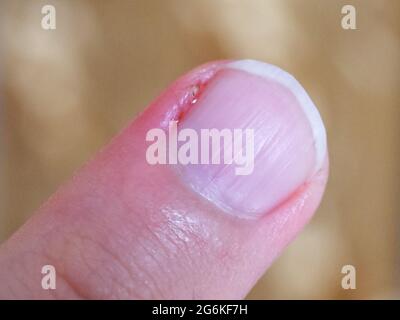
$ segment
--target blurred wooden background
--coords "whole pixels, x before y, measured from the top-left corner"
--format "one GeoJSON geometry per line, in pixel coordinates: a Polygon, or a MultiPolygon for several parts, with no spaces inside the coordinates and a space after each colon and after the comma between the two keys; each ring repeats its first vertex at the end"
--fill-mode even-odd
{"type": "Polygon", "coordinates": [[[331,165],[330,180],[325,198],[314,220],[261,280],[251,293],[249,298],[400,298],[399,257],[399,163],[400,67],[400,2],[396,0],[329,1],[313,0],[241,0],[59,1],[15,1],[1,0],[0,8],[0,102],[0,241],[4,241],[46,198],[101,146],[105,143],[167,85],[179,75],[208,60],[231,58],[253,58],[276,64],[296,75],[320,109],[328,131],[331,165]],[[41,7],[46,4],[55,5],[57,12],[57,30],[45,32],[41,27],[41,7]],[[357,12],[357,30],[342,30],[341,25],[341,7],[346,4],[355,5],[357,12]],[[341,267],[348,263],[357,268],[357,290],[341,289],[341,267]]]}

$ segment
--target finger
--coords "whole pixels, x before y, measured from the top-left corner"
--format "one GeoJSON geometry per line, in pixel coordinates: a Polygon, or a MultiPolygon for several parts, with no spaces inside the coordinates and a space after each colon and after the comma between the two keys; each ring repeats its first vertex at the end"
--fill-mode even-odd
{"type": "Polygon", "coordinates": [[[0,248],[0,298],[31,298],[242,298],[312,216],[321,199],[327,178],[328,166],[325,130],[317,110],[302,87],[289,75],[280,69],[260,62],[243,60],[214,62],[199,67],[176,81],[135,120],[38,210],[37,214],[0,248]],[[202,129],[228,129],[227,133],[240,133],[247,146],[230,150],[238,157],[229,163],[208,164],[200,158],[208,150],[214,158],[212,144],[203,146],[200,140],[202,129]],[[43,290],[41,269],[45,265],[54,265],[57,278],[56,290],[43,290]],[[191,139],[174,143],[174,120],[181,133],[186,128],[186,135],[195,132],[191,139]],[[197,156],[199,164],[184,164],[195,150],[200,150],[197,156]],[[185,144],[188,149],[184,153],[177,150],[185,144]]]}

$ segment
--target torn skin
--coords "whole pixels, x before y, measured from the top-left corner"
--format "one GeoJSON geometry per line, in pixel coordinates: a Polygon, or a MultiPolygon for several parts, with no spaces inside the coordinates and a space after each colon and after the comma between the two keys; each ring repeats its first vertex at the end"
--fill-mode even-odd
{"type": "Polygon", "coordinates": [[[210,63],[200,66],[188,75],[185,75],[179,79],[168,88],[165,94],[169,97],[161,97],[161,99],[166,98],[172,98],[167,94],[173,94],[173,100],[175,103],[166,110],[160,125],[161,129],[167,130],[170,121],[176,121],[179,123],[197,102],[209,82],[215,75],[225,64],[230,62],[230,60],[224,60],[210,63]]]}

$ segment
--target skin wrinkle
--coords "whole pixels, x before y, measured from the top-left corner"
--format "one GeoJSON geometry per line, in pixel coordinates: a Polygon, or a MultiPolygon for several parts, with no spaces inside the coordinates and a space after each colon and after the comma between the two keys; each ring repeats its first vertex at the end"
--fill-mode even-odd
{"type": "MultiPolygon", "coordinates": [[[[162,264],[161,269],[162,267],[163,272],[161,273],[170,275],[169,279],[167,283],[174,286],[173,288],[174,289],[170,288],[171,291],[175,291],[179,295],[183,292],[187,292],[187,288],[193,287],[186,281],[182,280],[181,274],[188,273],[189,269],[186,262],[187,260],[181,258],[181,256],[175,253],[176,257],[173,260],[177,267],[172,269],[170,268],[166,268],[162,264]],[[180,275],[179,276],[175,269],[179,270],[180,275]]],[[[174,241],[171,237],[166,236],[164,239],[165,243],[169,243],[173,246],[175,246],[174,241]]],[[[169,293],[164,293],[167,295],[169,293]]],[[[162,239],[160,236],[160,240],[162,239]]],[[[182,251],[184,250],[179,250],[182,251]]]]}
{"type": "MultiPolygon", "coordinates": [[[[171,258],[173,258],[176,264],[178,264],[178,268],[183,273],[190,273],[197,269],[198,266],[192,264],[191,251],[196,251],[193,246],[197,246],[195,242],[191,242],[192,246],[190,248],[185,241],[181,241],[179,237],[176,234],[176,227],[175,223],[170,221],[167,216],[166,222],[162,224],[163,228],[158,228],[159,232],[156,233],[157,237],[158,237],[160,242],[166,243],[170,243],[173,248],[176,248],[176,251],[171,258]]],[[[187,289],[194,286],[190,284],[185,281],[181,281],[179,276],[174,279],[178,279],[182,286],[187,289]]],[[[184,233],[188,232],[187,228],[182,228],[182,226],[178,226],[184,233]]],[[[195,235],[189,232],[189,237],[195,235]]],[[[202,250],[200,246],[198,251],[202,250]]]]}
{"type": "MultiPolygon", "coordinates": [[[[62,268],[57,268],[56,266],[57,274],[57,284],[59,288],[65,286],[60,286],[60,282],[64,283],[64,284],[68,291],[72,291],[72,292],[76,297],[80,299],[85,299],[86,297],[80,292],[79,288],[76,287],[70,282],[68,280],[64,275],[62,271],[62,268]]],[[[50,256],[47,252],[48,251],[44,251],[43,255],[44,259],[48,264],[52,265],[57,266],[56,260],[50,256]]],[[[55,290],[50,290],[49,292],[51,296],[52,296],[57,299],[59,292],[55,290]]]]}
{"type": "MultiPolygon", "coordinates": [[[[79,295],[85,298],[89,298],[91,289],[90,283],[90,279],[92,279],[94,274],[100,278],[100,284],[103,278],[96,268],[92,265],[84,252],[88,248],[79,245],[82,244],[82,239],[77,240],[76,236],[73,235],[72,237],[68,237],[67,243],[65,245],[63,253],[64,269],[64,277],[73,289],[79,293],[79,295]],[[72,270],[78,265],[78,276],[81,276],[77,278],[75,275],[76,270],[72,270]],[[82,277],[84,282],[82,284],[82,277]],[[83,278],[82,275],[86,275],[83,278]]],[[[90,295],[95,299],[97,298],[95,289],[90,295]]]]}
{"type": "MultiPolygon", "coordinates": [[[[112,271],[110,272],[106,272],[106,277],[103,276],[104,265],[100,265],[100,269],[96,262],[92,265],[93,259],[89,259],[86,254],[80,254],[83,263],[85,263],[90,275],[89,279],[95,279],[93,283],[105,283],[107,290],[99,296],[97,292],[98,286],[93,290],[91,285],[88,285],[89,290],[83,295],[93,298],[107,298],[105,299],[115,298],[132,297],[139,296],[139,293],[135,291],[135,288],[126,286],[126,283],[137,283],[137,277],[133,276],[133,271],[131,272],[128,266],[124,264],[118,256],[111,254],[111,267],[107,269],[112,271]],[[124,288],[127,295],[120,296],[115,296],[115,292],[112,287],[122,288],[120,286],[124,288]],[[124,270],[127,269],[125,274],[129,278],[121,278],[119,272],[115,272],[118,266],[124,270]],[[100,281],[96,280],[96,277],[100,277],[100,281]],[[105,280],[107,281],[102,281],[101,279],[105,280]]],[[[88,237],[85,236],[82,238],[87,240],[94,245],[94,247],[101,250],[90,250],[96,252],[102,252],[110,257],[110,250],[104,245],[100,245],[98,241],[95,241],[88,237]]],[[[84,248],[87,253],[88,246],[75,244],[76,248],[80,251],[83,251],[78,248],[84,248]]],[[[74,284],[75,288],[85,288],[85,284],[80,282],[78,283],[74,284]]],[[[70,274],[67,278],[71,279],[76,278],[70,274]]],[[[136,265],[136,270],[140,270],[139,265],[136,265]]],[[[149,292],[155,292],[153,287],[149,292]]],[[[151,279],[147,273],[146,278],[151,279]]],[[[79,273],[81,273],[80,269],[79,273]]]]}
{"type": "MultiPolygon", "coordinates": [[[[12,272],[16,274],[15,279],[18,284],[26,290],[26,292],[33,294],[33,292],[29,286],[27,284],[25,280],[26,279],[22,277],[19,275],[24,275],[28,274],[27,271],[31,271],[29,270],[28,270],[26,265],[24,264],[21,265],[18,261],[13,261],[13,259],[10,263],[9,270],[13,270],[14,271],[12,272]],[[18,272],[18,270],[22,270],[22,272],[18,272]]],[[[25,253],[21,256],[26,257],[25,253]]]]}
{"type": "MultiPolygon", "coordinates": [[[[165,247],[165,242],[163,239],[162,234],[167,234],[171,232],[168,229],[169,224],[168,220],[164,221],[159,221],[160,216],[156,216],[156,220],[150,220],[150,222],[142,225],[143,229],[147,230],[147,234],[152,234],[154,238],[152,242],[144,244],[144,242],[152,241],[149,238],[142,240],[140,238],[136,238],[136,241],[140,241],[142,242],[141,247],[147,252],[147,256],[152,258],[153,262],[157,263],[156,270],[164,270],[164,274],[169,278],[169,273],[170,275],[172,270],[165,269],[165,266],[160,263],[158,258],[156,258],[157,254],[150,250],[145,248],[157,248],[159,250],[165,247]],[[154,227],[159,225],[166,225],[167,227],[160,233],[156,231],[160,228],[154,227]],[[152,226],[149,225],[151,222],[152,226]]],[[[175,242],[173,238],[169,237],[168,242],[172,244],[173,247],[177,247],[175,242]]],[[[165,256],[168,256],[169,249],[164,249],[165,256]]],[[[184,252],[186,251],[178,248],[178,252],[184,252]]],[[[148,209],[150,214],[155,209],[148,209]]],[[[182,255],[177,255],[177,257],[182,255]]]]}
{"type": "MultiPolygon", "coordinates": [[[[2,252],[4,255],[9,257],[8,264],[8,270],[12,270],[16,284],[23,287],[25,292],[31,293],[33,297],[35,293],[30,286],[30,281],[27,280],[26,276],[31,274],[32,272],[31,266],[36,264],[32,262],[41,261],[52,261],[47,257],[45,252],[40,252],[42,248],[46,248],[46,243],[49,241],[44,237],[39,235],[35,240],[36,247],[31,246],[23,249],[18,256],[12,256],[12,248],[8,247],[7,242],[1,246],[2,252]],[[21,261],[27,261],[27,263],[21,263],[21,261]]],[[[13,236],[17,239],[21,238],[21,235],[17,233],[13,236]]],[[[8,283],[8,278],[3,282],[8,283]]],[[[1,261],[0,264],[4,265],[1,261]]],[[[40,271],[40,267],[38,270],[40,271]]]]}
{"type": "MultiPolygon", "coordinates": [[[[192,242],[190,247],[184,243],[184,248],[179,250],[186,256],[186,252],[189,253],[199,251],[197,252],[202,252],[202,248],[208,247],[212,250],[207,251],[212,253],[206,257],[193,259],[193,254],[190,254],[187,258],[183,259],[180,257],[179,263],[180,267],[180,270],[184,270],[190,274],[196,270],[202,270],[202,267],[197,264],[195,266],[190,262],[193,260],[205,262],[209,256],[214,256],[218,257],[218,266],[224,261],[220,259],[222,257],[220,253],[213,254],[212,252],[219,247],[224,247],[219,244],[219,240],[217,236],[217,242],[214,240],[210,241],[210,233],[204,230],[201,223],[199,221],[188,224],[181,224],[177,227],[183,230],[183,225],[186,233],[188,229],[191,233],[190,238],[198,239],[196,241],[192,242]],[[198,245],[198,250],[194,249],[198,245]],[[181,259],[184,263],[180,263],[181,259]],[[218,243],[217,246],[214,245],[218,243]]],[[[170,222],[167,222],[164,233],[168,236],[168,241],[171,241],[175,246],[176,240],[170,238],[168,235],[169,234],[168,230],[174,230],[177,223],[172,222],[175,226],[171,227],[170,222]]],[[[189,284],[187,283],[182,284],[187,288],[188,292],[195,289],[189,289],[192,288],[198,288],[198,283],[189,284]]],[[[176,212],[182,212],[175,209],[169,209],[172,214],[176,214],[176,212]]],[[[181,218],[185,221],[189,218],[181,218]]],[[[186,214],[181,213],[182,217],[186,214]]],[[[204,277],[207,278],[207,275],[204,277]]]]}
{"type": "MultiPolygon", "coordinates": [[[[190,253],[192,250],[196,252],[195,248],[193,246],[197,246],[195,241],[191,241],[191,244],[188,243],[191,235],[195,235],[188,229],[190,228],[185,228],[181,225],[177,225],[175,221],[171,221],[168,217],[167,220],[166,227],[161,230],[161,234],[158,235],[161,241],[166,240],[172,244],[176,243],[176,247],[181,249],[178,249],[186,258],[181,260],[186,261],[191,261],[187,253],[190,253]],[[190,236],[183,236],[181,235],[186,233],[190,236]],[[164,234],[164,237],[161,236],[164,234]],[[170,230],[170,232],[167,231],[170,230]]],[[[186,263],[180,264],[182,270],[187,270],[186,263]]]]}
{"type": "MultiPolygon", "coordinates": [[[[69,280],[67,276],[61,272],[58,271],[57,274],[57,282],[59,287],[59,281],[61,280],[64,284],[64,285],[70,289],[77,299],[85,300],[89,299],[89,297],[83,294],[82,290],[77,286],[69,280]]],[[[62,296],[59,297],[57,291],[55,291],[54,294],[51,291],[50,294],[52,294],[57,300],[58,296],[61,300],[62,298],[62,296]]]]}
{"type": "Polygon", "coordinates": [[[179,239],[183,240],[182,243],[187,248],[186,252],[191,252],[189,251],[194,249],[188,247],[189,240],[193,246],[193,244],[199,248],[203,247],[209,243],[210,234],[207,230],[202,227],[200,221],[193,219],[189,214],[184,211],[177,209],[169,208],[165,209],[161,209],[166,213],[169,225],[179,239]],[[183,233],[185,235],[183,239],[179,236],[183,233]]]}
{"type": "MultiPolygon", "coordinates": [[[[129,268],[125,263],[123,259],[111,250],[105,245],[98,241],[93,240],[91,237],[80,235],[81,240],[85,242],[86,241],[95,245],[93,246],[101,250],[94,250],[97,252],[102,252],[106,254],[113,262],[109,268],[108,265],[102,265],[102,268],[106,268],[113,272],[105,272],[107,275],[107,279],[110,278],[111,284],[116,285],[119,289],[123,288],[129,294],[131,288],[127,287],[125,283],[130,283],[130,280],[134,278],[129,268]],[[124,275],[121,277],[121,271],[124,271],[124,275]]],[[[98,270],[98,274],[104,281],[104,277],[100,272],[100,270],[96,268],[98,270]]],[[[113,288],[108,288],[109,291],[113,292],[113,288]]],[[[90,259],[87,259],[88,264],[90,259]]],[[[84,245],[81,247],[85,247],[84,245]]]]}
{"type": "MultiPolygon", "coordinates": [[[[26,250],[24,251],[26,252],[22,252],[21,257],[24,261],[27,261],[27,263],[21,263],[17,261],[16,260],[14,264],[12,270],[16,270],[14,268],[14,266],[17,270],[18,266],[21,271],[19,272],[14,272],[19,275],[27,275],[31,274],[32,270],[30,268],[32,261],[36,262],[37,261],[48,261],[51,263],[53,260],[46,256],[46,253],[42,253],[41,254],[40,249],[30,248],[26,250]]],[[[24,280],[23,276],[19,279],[20,284],[24,287],[24,289],[33,294],[33,292],[29,286],[28,284],[29,282],[24,281],[24,280]]],[[[20,277],[16,276],[17,280],[20,277]]]]}
{"type": "MultiPolygon", "coordinates": [[[[101,224],[102,219],[97,219],[96,214],[86,214],[93,210],[91,208],[94,203],[99,204],[98,201],[93,202],[92,200],[86,201],[89,199],[94,199],[93,194],[88,197],[84,197],[86,200],[84,201],[75,201],[75,203],[83,203],[87,204],[84,208],[80,207],[79,209],[68,209],[72,211],[81,219],[76,220],[75,224],[79,231],[79,227],[81,224],[86,225],[90,225],[95,226],[92,230],[100,230],[105,227],[110,228],[110,225],[106,225],[105,223],[101,224]],[[80,215],[79,212],[83,212],[87,213],[83,215],[80,215]],[[83,223],[79,220],[83,219],[83,223]]],[[[114,210],[118,206],[115,206],[115,200],[113,203],[113,208],[114,213],[122,211],[122,209],[118,210],[114,210]]],[[[113,234],[112,238],[114,239],[114,235],[116,235],[118,235],[118,232],[112,231],[110,232],[104,232],[105,234],[109,233],[113,234]]],[[[102,246],[104,252],[109,251],[109,252],[112,250],[106,250],[105,246],[99,243],[98,242],[97,246],[102,246]]],[[[81,238],[91,239],[88,236],[82,234],[77,236],[81,238]]],[[[120,257],[114,256],[114,261],[120,261],[120,257]]],[[[123,268],[128,272],[129,268],[126,264],[123,268]]],[[[102,200],[103,196],[97,196],[97,200],[98,199],[102,200]]],[[[114,214],[115,218],[121,215],[114,214]]],[[[96,268],[91,268],[92,270],[96,270],[96,268]]],[[[132,274],[128,276],[132,278],[132,274]]],[[[122,265],[124,263],[121,260],[122,265]]],[[[125,215],[123,213],[122,217],[125,215]]],[[[96,238],[96,236],[93,237],[96,238]]],[[[90,267],[90,265],[87,266],[90,267]]]]}
{"type": "MultiPolygon", "coordinates": [[[[140,270],[139,274],[145,274],[144,278],[150,280],[152,288],[147,291],[155,294],[162,294],[157,282],[152,275],[152,274],[146,271],[147,266],[141,266],[139,262],[141,259],[136,259],[132,257],[126,265],[123,261],[127,259],[125,259],[118,255],[119,256],[114,255],[115,261],[121,265],[126,271],[127,276],[134,281],[125,281],[128,283],[136,283],[135,279],[139,280],[139,282],[144,283],[148,286],[150,285],[148,280],[146,283],[134,276],[132,271],[130,269],[136,270],[140,270]]],[[[145,245],[143,241],[140,241],[140,237],[136,237],[137,243],[141,248],[147,252],[147,257],[153,257],[153,261],[157,262],[157,267],[161,268],[162,266],[150,251],[145,248],[149,247],[153,247],[155,245],[145,245]]],[[[129,243],[132,241],[126,237],[123,239],[122,237],[118,237],[120,229],[118,232],[110,230],[112,231],[106,232],[106,234],[110,234],[109,238],[113,240],[120,238],[123,241],[120,241],[121,247],[129,245],[129,243]]],[[[127,288],[126,292],[127,291],[139,296],[139,292],[135,292],[135,287],[132,288],[127,288]]],[[[107,245],[101,245],[104,251],[112,251],[112,249],[107,249],[107,245]]],[[[113,277],[113,281],[117,282],[120,277],[118,273],[117,276],[113,277]]],[[[124,225],[131,220],[125,221],[127,219],[124,219],[124,223],[119,225],[124,225]]],[[[144,227],[149,231],[152,229],[144,227]]]]}
{"type": "MultiPolygon", "coordinates": [[[[123,263],[124,267],[129,271],[129,275],[130,279],[135,280],[133,279],[138,278],[133,275],[134,272],[129,270],[141,270],[143,269],[136,260],[132,254],[129,254],[122,257],[119,254],[119,259],[121,259],[121,263],[123,263]]],[[[125,238],[118,235],[121,240],[117,242],[121,244],[119,247],[129,246],[129,241],[123,240],[127,238],[125,238]]],[[[131,286],[127,292],[135,292],[135,286],[131,286]]],[[[151,279],[154,287],[158,284],[156,283],[155,283],[154,279],[150,278],[150,281],[151,279]]],[[[113,278],[117,279],[120,277],[115,277],[113,278]]],[[[146,285],[149,285],[148,281],[146,285]]],[[[156,290],[152,289],[154,290],[152,291],[158,291],[156,290]]],[[[130,250],[127,251],[130,253],[130,250]]],[[[114,241],[114,237],[113,235],[113,239],[114,241]]]]}
{"type": "MultiPolygon", "coordinates": [[[[36,298],[40,298],[40,296],[36,296],[35,292],[28,284],[25,277],[18,277],[18,275],[27,275],[31,274],[32,270],[28,266],[32,266],[32,261],[44,261],[40,264],[48,263],[46,264],[57,265],[52,261],[56,261],[52,257],[47,255],[45,251],[41,252],[27,248],[26,253],[22,252],[20,258],[24,261],[26,260],[30,262],[24,264],[19,261],[15,261],[11,260],[11,265],[9,269],[13,270],[14,278],[18,284],[24,288],[23,291],[28,294],[28,296],[36,298]],[[32,256],[37,258],[32,259],[32,256]],[[17,271],[22,269],[22,271],[17,271]]],[[[58,270],[61,268],[57,268],[57,283],[59,287],[63,287],[62,283],[66,286],[67,290],[73,293],[77,297],[83,297],[73,285],[63,278],[63,274],[58,270]]],[[[7,288],[8,287],[17,299],[19,297],[15,293],[14,287],[10,284],[7,284],[7,288]]],[[[55,298],[58,296],[58,292],[50,290],[48,293],[55,298]]]]}
{"type": "MultiPolygon", "coordinates": [[[[152,244],[144,244],[149,241],[148,238],[145,242],[141,237],[137,236],[134,238],[137,242],[137,247],[141,248],[147,254],[137,257],[132,254],[128,255],[128,259],[127,264],[133,268],[131,269],[137,270],[141,270],[138,274],[145,274],[144,280],[139,280],[147,285],[145,286],[150,286],[150,283],[153,288],[153,290],[147,290],[150,292],[162,294],[162,292],[157,282],[154,278],[151,273],[143,271],[148,267],[146,266],[142,266],[139,262],[142,258],[145,260],[149,258],[152,259],[153,263],[156,263],[156,267],[160,268],[162,266],[156,258],[154,254],[151,250],[152,244]],[[145,278],[148,277],[150,281],[150,282],[145,278]]],[[[128,243],[131,241],[121,241],[122,246],[127,246],[123,243],[128,243]]],[[[145,225],[143,230],[150,230],[145,225]]],[[[128,251],[133,253],[133,249],[128,251]]],[[[126,229],[129,230],[129,228],[126,229]]]]}
{"type": "MultiPolygon", "coordinates": [[[[159,210],[154,210],[154,208],[149,208],[148,204],[146,201],[144,204],[145,210],[139,210],[141,214],[145,219],[147,214],[146,212],[147,210],[150,212],[157,211],[159,210]]],[[[174,196],[173,196],[172,195],[172,199],[166,200],[174,207],[178,206],[172,203],[174,203],[173,197],[174,199],[174,196]]],[[[196,202],[200,201],[205,204],[209,205],[209,203],[204,201],[204,199],[196,197],[196,202]]],[[[140,197],[140,195],[136,194],[136,198],[140,197]]],[[[173,192],[174,195],[175,191],[175,190],[169,190],[173,192]]],[[[147,188],[152,189],[147,186],[146,185],[146,190],[147,188]]],[[[170,194],[170,192],[166,191],[167,194],[170,194]]],[[[201,229],[197,229],[200,230],[204,230],[202,227],[201,229]]],[[[181,252],[186,252],[183,250],[181,250],[181,252]]],[[[132,177],[133,180],[136,177],[132,177]]],[[[141,206],[143,206],[143,203],[141,203],[141,206]]],[[[200,238],[205,236],[203,235],[200,238]]],[[[177,197],[178,198],[179,198],[178,194],[177,197]]],[[[175,246],[174,242],[173,245],[175,246]]],[[[191,251],[186,251],[189,252],[191,251]]]]}
{"type": "MultiPolygon", "coordinates": [[[[160,262],[164,259],[157,258],[158,254],[154,252],[151,248],[157,248],[157,252],[159,250],[164,251],[164,255],[167,256],[167,251],[164,247],[163,243],[161,248],[153,245],[150,239],[146,238],[147,239],[137,238],[138,243],[140,244],[140,248],[144,251],[145,255],[139,255],[137,261],[144,261],[145,266],[139,269],[148,269],[149,266],[147,261],[150,259],[151,263],[154,265],[149,268],[152,270],[163,270],[163,276],[167,279],[169,279],[168,282],[171,282],[171,276],[170,276],[172,272],[160,262]]],[[[146,272],[146,273],[151,281],[153,286],[157,289],[155,292],[150,290],[149,292],[156,293],[158,293],[157,297],[164,297],[164,293],[162,289],[158,285],[158,283],[155,277],[158,275],[154,274],[153,276],[152,272],[146,272]]],[[[153,232],[148,226],[143,226],[153,237],[154,235],[153,243],[158,243],[160,242],[157,237],[153,232]]],[[[138,262],[135,263],[139,266],[138,262]]]]}
{"type": "MultiPolygon", "coordinates": [[[[139,245],[140,248],[146,252],[144,258],[150,258],[155,265],[157,270],[162,270],[166,267],[162,265],[156,257],[156,255],[148,248],[157,247],[161,249],[163,245],[160,241],[152,242],[154,243],[158,243],[162,246],[156,246],[153,244],[148,244],[149,241],[152,241],[148,238],[146,239],[142,239],[136,235],[135,240],[139,245]]],[[[144,203],[144,210],[141,210],[134,206],[140,197],[140,195],[134,192],[135,198],[129,203],[123,200],[122,201],[127,209],[127,212],[142,212],[142,214],[137,216],[147,216],[151,214],[154,210],[150,202],[141,203],[142,207],[144,203]]],[[[127,230],[147,230],[148,235],[152,234],[156,240],[156,237],[153,233],[152,228],[146,223],[141,223],[142,219],[136,219],[135,223],[139,225],[128,227],[133,221],[130,219],[125,219],[126,215],[123,215],[124,220],[122,225],[126,226],[127,234],[132,234],[127,230]]],[[[150,280],[155,290],[148,290],[153,293],[151,294],[158,293],[160,297],[164,295],[154,278],[150,273],[146,272],[147,276],[150,280]]],[[[147,267],[140,267],[138,262],[136,262],[132,255],[131,263],[135,265],[137,269],[144,269],[147,267]]],[[[148,281],[144,281],[145,286],[149,286],[148,281]]],[[[139,257],[136,261],[140,261],[144,257],[139,257]]],[[[123,187],[128,185],[124,180],[123,187]]],[[[165,272],[165,274],[168,278],[168,272],[165,272]]],[[[147,296],[142,297],[147,299],[147,296]]],[[[126,199],[123,196],[122,199],[126,199]]],[[[146,275],[144,278],[146,279],[146,275]]]]}
{"type": "Polygon", "coordinates": [[[191,218],[189,214],[179,209],[174,209],[168,206],[161,208],[161,211],[166,215],[169,225],[171,225],[173,230],[178,233],[182,232],[189,235],[185,237],[184,244],[191,240],[190,238],[194,237],[195,242],[201,246],[205,245],[209,243],[210,233],[202,227],[201,223],[197,220],[191,218]]]}
{"type": "MultiPolygon", "coordinates": [[[[178,206],[181,208],[174,208],[170,205],[163,208],[168,208],[170,212],[180,215],[184,221],[190,221],[190,224],[184,224],[184,226],[189,226],[191,231],[190,235],[195,237],[197,245],[199,243],[199,247],[208,245],[212,242],[217,249],[221,245],[217,236],[218,232],[214,229],[218,226],[212,225],[205,226],[203,222],[199,219],[197,214],[194,212],[188,213],[184,208],[188,205],[183,203],[178,206]]],[[[214,207],[207,201],[203,198],[192,192],[189,188],[188,191],[193,198],[192,200],[189,196],[187,200],[190,205],[195,208],[200,204],[205,205],[210,208],[209,209],[210,214],[213,214],[214,207]]]]}

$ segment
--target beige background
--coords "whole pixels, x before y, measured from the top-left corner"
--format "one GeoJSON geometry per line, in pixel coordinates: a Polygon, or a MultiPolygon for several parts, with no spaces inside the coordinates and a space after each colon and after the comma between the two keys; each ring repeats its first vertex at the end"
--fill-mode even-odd
{"type": "Polygon", "coordinates": [[[327,127],[331,160],[331,175],[325,198],[315,218],[302,235],[295,241],[250,294],[250,298],[399,298],[399,167],[398,123],[400,112],[400,2],[371,0],[351,1],[294,0],[290,1],[245,0],[111,1],[1,1],[0,18],[1,53],[0,166],[0,242],[4,240],[30,216],[31,212],[100,147],[105,143],[173,79],[195,66],[209,60],[225,58],[254,58],[276,64],[296,75],[319,107],[327,127]],[[57,28],[54,32],[41,30],[41,6],[52,3],[57,9],[57,28]],[[349,2],[357,8],[357,30],[344,31],[341,27],[341,7],[349,2]],[[357,269],[357,290],[346,291],[341,288],[341,267],[352,263],[357,269]]]}

